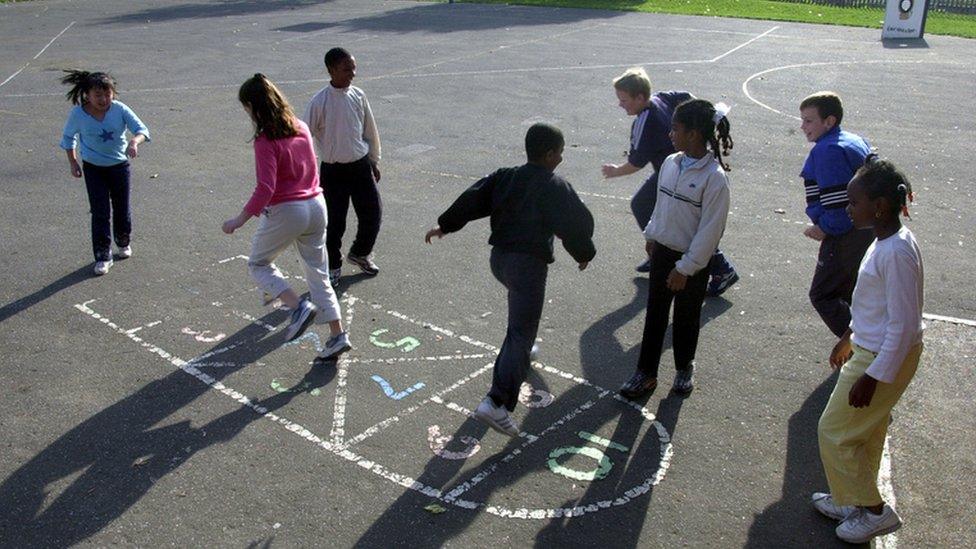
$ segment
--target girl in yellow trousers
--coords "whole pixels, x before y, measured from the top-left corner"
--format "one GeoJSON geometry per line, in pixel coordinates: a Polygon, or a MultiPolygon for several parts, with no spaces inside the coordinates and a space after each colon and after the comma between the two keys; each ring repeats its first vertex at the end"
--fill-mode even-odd
{"type": "Polygon", "coordinates": [[[876,238],[865,253],[860,266],[851,305],[852,317],[850,327],[830,354],[830,366],[841,369],[836,385],[819,422],[818,431],[821,458],[830,489],[830,493],[814,493],[812,503],[819,512],[842,522],[836,528],[837,537],[851,543],[865,543],[874,537],[896,531],[901,525],[901,518],[882,498],[877,487],[877,477],[891,411],[915,375],[922,349],[923,264],[919,248],[911,231],[902,225],[899,215],[908,215],[907,206],[913,195],[906,177],[889,162],[877,160],[872,154],[848,185],[848,212],[856,228],[873,228],[876,238]]]}

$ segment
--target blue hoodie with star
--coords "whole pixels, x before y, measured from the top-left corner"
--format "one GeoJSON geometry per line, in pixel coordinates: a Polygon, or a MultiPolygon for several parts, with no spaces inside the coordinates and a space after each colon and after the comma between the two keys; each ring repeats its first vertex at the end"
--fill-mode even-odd
{"type": "Polygon", "coordinates": [[[66,121],[60,145],[64,150],[72,150],[80,140],[80,157],[86,162],[100,166],[109,166],[118,164],[127,160],[125,153],[128,143],[125,133],[126,128],[132,135],[143,134],[148,142],[150,137],[148,128],[128,106],[115,99],[101,121],[94,118],[79,105],[73,106],[66,121]]]}

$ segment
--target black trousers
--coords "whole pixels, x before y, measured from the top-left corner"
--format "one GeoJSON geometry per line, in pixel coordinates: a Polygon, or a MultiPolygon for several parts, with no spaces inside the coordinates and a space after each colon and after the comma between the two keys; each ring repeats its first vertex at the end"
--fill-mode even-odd
{"type": "Polygon", "coordinates": [[[116,245],[122,247],[129,246],[131,231],[130,192],[130,167],[128,161],[111,166],[100,166],[83,162],[83,172],[90,206],[91,220],[91,234],[94,257],[96,261],[107,261],[112,258],[111,247],[113,232],[116,245]]]}
{"type": "Polygon", "coordinates": [[[840,236],[828,235],[820,244],[817,265],[809,292],[810,301],[827,326],[836,336],[841,337],[849,326],[851,320],[850,305],[861,259],[874,238],[874,232],[869,229],[853,229],[840,236]]]}
{"type": "Polygon", "coordinates": [[[519,252],[507,252],[493,248],[490,257],[490,265],[493,276],[507,288],[508,320],[506,336],[494,365],[491,389],[488,394],[496,405],[503,406],[510,411],[515,410],[520,389],[530,367],[530,353],[537,334],[544,303],[548,263],[538,256],[519,252]]]}
{"type": "Polygon", "coordinates": [[[357,233],[348,253],[359,256],[366,256],[372,253],[381,226],[382,206],[378,188],[367,156],[351,163],[321,163],[320,172],[320,183],[322,187],[327,208],[328,224],[326,235],[326,245],[330,269],[338,269],[342,264],[342,238],[346,229],[346,221],[350,200],[358,220],[357,233]]]}
{"type": "Polygon", "coordinates": [[[678,292],[672,292],[666,285],[667,277],[683,254],[656,243],[651,254],[651,265],[647,312],[637,369],[651,377],[657,377],[664,339],[667,330],[672,302],[674,303],[672,342],[676,369],[686,369],[694,361],[700,330],[700,314],[710,273],[707,268],[701,270],[693,276],[688,277],[685,288],[678,292]]]}

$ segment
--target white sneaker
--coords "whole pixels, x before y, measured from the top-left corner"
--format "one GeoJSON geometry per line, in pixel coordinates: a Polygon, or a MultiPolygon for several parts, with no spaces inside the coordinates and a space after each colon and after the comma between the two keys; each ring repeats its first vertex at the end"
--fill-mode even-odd
{"type": "Polygon", "coordinates": [[[490,397],[485,397],[478,406],[474,413],[474,417],[500,433],[516,438],[519,434],[519,429],[515,422],[511,417],[507,410],[503,407],[496,406],[490,397]]]}
{"type": "Polygon", "coordinates": [[[109,270],[113,265],[113,261],[110,259],[106,261],[96,261],[94,268],[94,274],[97,276],[101,276],[107,274],[109,270]]]}
{"type": "Polygon", "coordinates": [[[292,341],[302,335],[315,318],[317,311],[314,305],[304,298],[295,310],[291,314],[290,322],[286,329],[286,341],[292,341]]]}
{"type": "Polygon", "coordinates": [[[318,355],[319,358],[325,360],[337,359],[341,354],[347,352],[352,349],[352,347],[348,336],[348,332],[344,331],[333,337],[328,340],[323,348],[318,355]]]}
{"type": "Polygon", "coordinates": [[[814,508],[822,514],[833,519],[843,521],[858,509],[854,506],[840,506],[835,504],[830,493],[816,492],[811,496],[811,501],[814,508]]]}
{"type": "Polygon", "coordinates": [[[866,543],[874,537],[891,533],[899,529],[902,523],[900,517],[889,505],[885,504],[881,514],[876,515],[863,508],[858,508],[855,514],[851,515],[836,528],[836,535],[841,539],[849,543],[856,544],[866,543]]]}
{"type": "Polygon", "coordinates": [[[123,247],[119,247],[116,255],[121,259],[126,259],[132,257],[132,251],[131,244],[123,247]]]}

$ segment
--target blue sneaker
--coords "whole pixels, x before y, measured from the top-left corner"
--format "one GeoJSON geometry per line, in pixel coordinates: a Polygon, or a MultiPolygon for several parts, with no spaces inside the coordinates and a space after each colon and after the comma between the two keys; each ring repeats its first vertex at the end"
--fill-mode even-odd
{"type": "Polygon", "coordinates": [[[286,329],[286,341],[293,341],[302,335],[315,318],[317,311],[314,305],[304,298],[297,308],[291,314],[291,318],[289,324],[286,329]]]}
{"type": "Polygon", "coordinates": [[[709,297],[715,297],[719,296],[736,283],[739,279],[739,275],[733,270],[720,275],[715,275],[711,277],[705,294],[709,297]]]}
{"type": "Polygon", "coordinates": [[[333,337],[328,340],[323,348],[318,355],[319,358],[325,360],[333,360],[338,358],[343,353],[347,352],[352,349],[352,347],[348,336],[348,332],[344,331],[333,337]]]}

